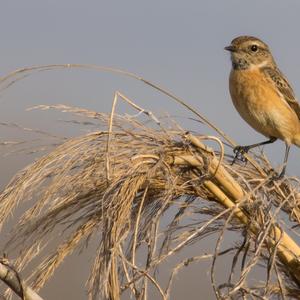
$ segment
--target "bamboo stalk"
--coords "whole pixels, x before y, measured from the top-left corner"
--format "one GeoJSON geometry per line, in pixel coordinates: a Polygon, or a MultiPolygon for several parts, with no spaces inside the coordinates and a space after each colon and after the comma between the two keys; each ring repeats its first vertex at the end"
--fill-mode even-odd
{"type": "MultiPolygon", "coordinates": [[[[214,175],[214,179],[218,181],[219,182],[222,189],[237,201],[242,198],[243,198],[245,193],[243,189],[242,188],[225,169],[222,165],[220,165],[218,158],[215,156],[213,156],[210,162],[209,169],[209,174],[214,175]]],[[[207,147],[206,145],[202,143],[199,139],[192,135],[193,134],[188,133],[187,135],[186,133],[186,138],[196,147],[204,151],[208,152],[213,153],[212,149],[207,147]]]]}
{"type": "MultiPolygon", "coordinates": [[[[213,177],[212,179],[204,182],[204,186],[214,195],[217,201],[225,207],[230,208],[234,208],[234,214],[242,223],[247,224],[250,222],[246,212],[235,205],[248,197],[247,194],[234,178],[221,166],[216,170],[219,162],[216,156],[213,156],[209,167],[209,172],[213,177]]],[[[271,230],[266,242],[268,247],[274,247],[278,242],[278,256],[282,263],[286,265],[299,286],[300,286],[300,258],[300,247],[287,233],[281,230],[278,226],[274,226],[273,230],[271,230]]],[[[193,145],[205,151],[211,152],[211,150],[194,136],[188,133],[187,137],[193,145]]],[[[255,234],[259,234],[259,228],[250,224],[251,231],[255,234]]],[[[191,159],[186,158],[186,162],[191,161],[191,159]]],[[[173,163],[177,163],[175,159],[173,163]]]]}

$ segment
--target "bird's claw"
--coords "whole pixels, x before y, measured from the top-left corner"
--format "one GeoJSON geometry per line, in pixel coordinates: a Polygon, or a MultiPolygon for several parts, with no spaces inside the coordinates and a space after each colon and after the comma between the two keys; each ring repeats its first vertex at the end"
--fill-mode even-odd
{"type": "Polygon", "coordinates": [[[284,178],[285,172],[283,171],[279,174],[273,169],[270,170],[271,174],[269,175],[271,175],[270,180],[272,181],[276,181],[280,180],[284,178]]]}
{"type": "Polygon", "coordinates": [[[232,162],[232,166],[236,161],[237,160],[247,163],[247,159],[244,155],[250,150],[250,147],[248,146],[236,146],[233,150],[234,154],[235,154],[234,158],[232,162]]]}

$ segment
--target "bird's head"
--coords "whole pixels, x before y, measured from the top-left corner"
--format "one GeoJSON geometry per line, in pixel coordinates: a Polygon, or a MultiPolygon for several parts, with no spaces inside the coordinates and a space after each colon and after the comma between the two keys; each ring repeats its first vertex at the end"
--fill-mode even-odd
{"type": "Polygon", "coordinates": [[[243,69],[241,70],[263,67],[269,65],[275,65],[275,62],[267,44],[257,38],[250,36],[240,36],[234,39],[233,39],[230,45],[224,48],[226,50],[231,52],[232,65],[234,69],[243,69]]]}

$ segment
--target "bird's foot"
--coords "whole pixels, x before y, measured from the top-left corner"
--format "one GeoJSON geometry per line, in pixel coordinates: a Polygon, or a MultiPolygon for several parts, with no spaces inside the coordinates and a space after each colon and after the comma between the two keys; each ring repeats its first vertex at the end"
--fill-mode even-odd
{"type": "Polygon", "coordinates": [[[283,179],[285,174],[285,170],[282,170],[281,173],[278,174],[274,169],[271,169],[270,172],[271,173],[270,176],[271,174],[270,180],[273,181],[277,181],[283,179]]]}
{"type": "Polygon", "coordinates": [[[250,147],[248,146],[236,146],[233,150],[233,151],[235,155],[233,160],[232,162],[232,166],[236,161],[237,160],[244,162],[247,162],[247,158],[244,156],[250,149],[250,147]]]}

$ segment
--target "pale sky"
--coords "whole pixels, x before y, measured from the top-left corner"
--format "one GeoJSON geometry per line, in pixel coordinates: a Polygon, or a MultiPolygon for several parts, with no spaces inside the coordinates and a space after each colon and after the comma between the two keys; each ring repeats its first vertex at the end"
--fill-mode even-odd
{"type": "MultiPolygon", "coordinates": [[[[229,56],[223,49],[235,36],[246,34],[257,36],[269,44],[280,68],[288,78],[295,90],[296,94],[300,95],[300,59],[298,55],[300,50],[299,21],[300,2],[295,0],[284,1],[258,0],[249,2],[236,0],[216,1],[83,1],[36,1],[5,1],[2,5],[0,15],[0,31],[2,39],[1,52],[1,75],[23,66],[57,63],[87,63],[116,67],[136,73],[167,88],[195,107],[240,144],[253,143],[263,138],[247,125],[234,110],[228,91],[228,75],[230,68],[229,56]]],[[[149,110],[167,111],[173,114],[189,116],[188,112],[172,102],[139,83],[119,76],[86,71],[74,71],[70,72],[53,72],[49,74],[39,74],[19,84],[15,89],[1,95],[5,120],[10,119],[5,108],[16,108],[15,115],[11,119],[26,118],[25,108],[33,104],[48,103],[67,103],[101,111],[109,108],[113,92],[118,89],[149,110]]],[[[282,162],[284,147],[280,141],[264,149],[272,149],[272,160],[276,166],[282,162]]],[[[288,172],[294,174],[298,172],[300,165],[300,152],[294,146],[290,155],[294,163],[289,165],[288,172]]],[[[29,126],[34,117],[30,116],[29,126]]]]}
{"type": "MultiPolygon", "coordinates": [[[[115,67],[135,73],[168,89],[196,108],[240,144],[250,144],[264,139],[243,121],[233,107],[228,90],[228,78],[230,67],[229,54],[222,49],[237,35],[254,35],[265,41],[270,47],[279,67],[288,78],[296,93],[300,97],[300,39],[299,35],[300,23],[300,1],[294,0],[279,1],[269,0],[254,0],[250,1],[230,0],[223,1],[209,0],[181,1],[175,0],[129,1],[29,0],[23,1],[3,0],[1,4],[0,17],[1,56],[0,63],[0,72],[1,76],[12,70],[26,66],[63,63],[84,63],[115,67]]],[[[11,121],[27,126],[40,128],[56,133],[74,134],[80,132],[58,123],[45,112],[25,112],[25,108],[38,104],[48,104],[63,103],[100,111],[109,111],[114,91],[119,90],[143,107],[156,113],[165,112],[179,116],[194,117],[178,105],[139,82],[121,76],[91,71],[68,70],[45,73],[37,73],[0,94],[0,121],[11,121]]],[[[1,185],[5,184],[18,169],[32,161],[32,156],[16,156],[0,159],[5,174],[1,174],[1,185]]],[[[284,146],[281,141],[265,148],[275,168],[283,161],[284,146]]],[[[294,146],[291,151],[287,174],[300,176],[300,149],[294,146]]],[[[13,139],[15,132],[0,127],[0,139],[13,139]]],[[[181,119],[181,125],[197,131],[198,125],[181,119]]],[[[200,133],[214,133],[208,130],[201,127],[200,133]]],[[[123,104],[118,112],[126,112],[126,108],[123,104]]],[[[182,299],[179,295],[173,299],[182,299]]]]}

